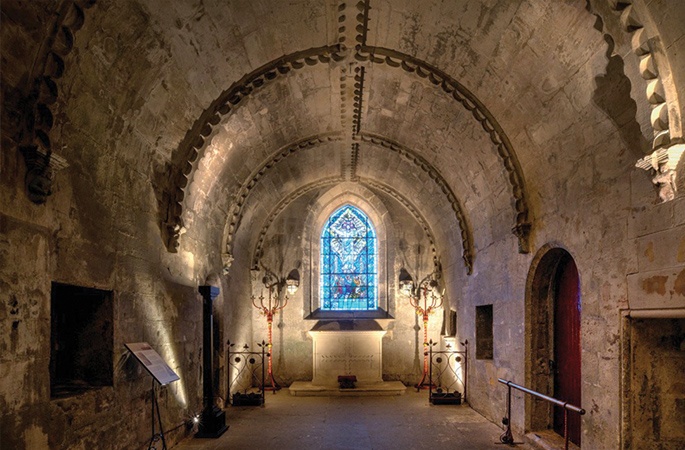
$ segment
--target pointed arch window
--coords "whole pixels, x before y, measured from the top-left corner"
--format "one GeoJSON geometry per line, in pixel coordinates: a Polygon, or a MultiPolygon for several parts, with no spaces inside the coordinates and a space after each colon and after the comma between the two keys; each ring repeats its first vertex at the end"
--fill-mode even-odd
{"type": "Polygon", "coordinates": [[[325,223],[321,236],[320,293],[321,309],[331,311],[359,311],[374,310],[378,308],[377,293],[377,247],[376,232],[368,217],[359,209],[350,205],[345,205],[334,212],[325,223]]]}

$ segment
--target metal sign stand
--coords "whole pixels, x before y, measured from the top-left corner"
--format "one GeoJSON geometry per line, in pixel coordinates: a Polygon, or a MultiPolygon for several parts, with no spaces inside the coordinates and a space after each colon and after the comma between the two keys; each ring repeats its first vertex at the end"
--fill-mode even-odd
{"type": "Polygon", "coordinates": [[[151,401],[152,405],[151,423],[152,425],[152,434],[148,448],[148,450],[157,450],[156,442],[160,440],[162,441],[162,450],[167,450],[166,442],[164,436],[161,417],[158,400],[157,401],[155,382],[156,381],[154,377],[152,377],[151,401]],[[157,416],[157,420],[159,428],[159,432],[155,432],[155,415],[157,416]]]}
{"type": "Polygon", "coordinates": [[[147,342],[141,342],[137,343],[129,343],[124,345],[138,361],[148,372],[151,376],[152,380],[151,393],[151,417],[152,433],[148,447],[148,450],[167,450],[159,405],[156,393],[156,384],[163,385],[179,380],[180,378],[168,365],[154,349],[147,342]],[[157,443],[160,439],[162,443],[162,449],[157,449],[157,443]],[[158,424],[160,431],[155,431],[158,424]]]}

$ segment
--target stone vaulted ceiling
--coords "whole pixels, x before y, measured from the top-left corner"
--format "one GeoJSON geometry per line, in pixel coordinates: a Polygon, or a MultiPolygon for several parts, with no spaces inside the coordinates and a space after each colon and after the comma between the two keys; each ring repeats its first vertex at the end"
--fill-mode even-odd
{"type": "MultiPolygon", "coordinates": [[[[229,258],[240,235],[256,246],[259,234],[288,204],[301,196],[347,182],[357,182],[381,196],[397,199],[425,227],[441,249],[459,247],[467,271],[471,272],[478,250],[513,232],[520,251],[525,253],[549,170],[538,163],[547,160],[548,143],[573,124],[606,116],[595,97],[597,56],[608,51],[602,24],[585,1],[500,0],[419,2],[410,0],[168,1],[131,0],[118,2],[67,1],[54,5],[40,2],[22,5],[40,17],[59,17],[50,38],[36,45],[34,66],[26,67],[27,80],[37,80],[34,97],[39,118],[23,128],[16,141],[36,139],[47,147],[74,128],[89,130],[94,143],[113,150],[112,158],[132,159],[153,182],[161,233],[169,251],[176,251],[186,231],[190,237],[209,222],[222,253],[229,258]],[[88,122],[87,108],[108,108],[113,121],[88,122]],[[98,92],[100,96],[77,95],[78,91],[98,92]]],[[[639,138],[628,144],[636,159],[650,149],[645,135],[668,132],[669,116],[662,106],[650,122],[648,102],[659,101],[657,85],[636,103],[636,115],[618,126],[639,138]]],[[[605,10],[626,8],[627,4],[596,2],[605,10]]],[[[625,14],[626,31],[636,30],[633,16],[625,14]]],[[[4,14],[18,13],[8,6],[4,14]]],[[[572,149],[564,157],[575,158],[572,149]]]]}
{"type": "MultiPolygon", "coordinates": [[[[523,177],[519,163],[504,130],[484,104],[454,77],[434,65],[428,56],[445,56],[433,48],[424,60],[417,52],[420,41],[397,35],[392,23],[402,17],[427,20],[426,29],[436,25],[432,16],[440,17],[439,8],[426,13],[415,4],[393,5],[378,3],[378,12],[370,2],[336,2],[319,9],[300,4],[312,17],[311,28],[295,38],[282,40],[291,48],[263,49],[261,64],[222,91],[191,127],[180,146],[171,155],[172,174],[166,225],[173,248],[174,230],[193,226],[189,211],[201,211],[218,189],[229,202],[224,244],[228,253],[250,202],[258,203],[267,217],[279,199],[320,186],[351,179],[401,199],[412,210],[422,210],[417,205],[433,205],[431,225],[442,229],[442,234],[457,234],[467,268],[473,266],[474,238],[469,216],[484,222],[508,209],[510,220],[506,228],[517,228],[523,250],[530,222],[523,177]],[[386,13],[395,16],[387,24],[386,13]]],[[[269,39],[261,35],[281,26],[268,20],[288,20],[271,13],[259,31],[251,30],[245,41],[269,39]]],[[[509,20],[510,6],[488,12],[486,21],[509,20]]],[[[286,16],[305,14],[289,8],[286,16]]],[[[455,26],[438,22],[438,28],[455,26]]]]}

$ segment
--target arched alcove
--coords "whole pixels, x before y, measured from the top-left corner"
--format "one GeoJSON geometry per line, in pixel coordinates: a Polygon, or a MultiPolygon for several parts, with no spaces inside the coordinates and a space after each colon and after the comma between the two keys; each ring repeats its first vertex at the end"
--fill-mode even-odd
{"type": "MultiPolygon", "coordinates": [[[[548,244],[541,248],[533,261],[529,273],[526,294],[526,385],[532,389],[575,405],[580,405],[581,377],[580,336],[581,301],[579,275],[574,259],[568,251],[561,247],[548,244]]],[[[526,430],[536,431],[552,429],[563,435],[563,412],[550,404],[530,396],[526,396],[526,430]]],[[[569,415],[569,431],[572,442],[580,444],[580,415],[569,415]]]]}

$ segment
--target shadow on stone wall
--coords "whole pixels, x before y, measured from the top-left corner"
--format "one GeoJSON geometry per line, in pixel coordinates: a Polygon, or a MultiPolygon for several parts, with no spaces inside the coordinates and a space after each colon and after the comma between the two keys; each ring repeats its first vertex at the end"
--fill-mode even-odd
{"type": "Polygon", "coordinates": [[[641,157],[650,152],[650,144],[643,134],[640,125],[637,120],[637,104],[631,97],[631,83],[629,78],[625,75],[623,58],[613,53],[615,44],[612,38],[605,34],[604,38],[608,45],[606,55],[608,59],[605,74],[595,78],[595,89],[593,95],[593,102],[606,113],[610,120],[617,126],[620,138],[636,159],[641,157]]]}

